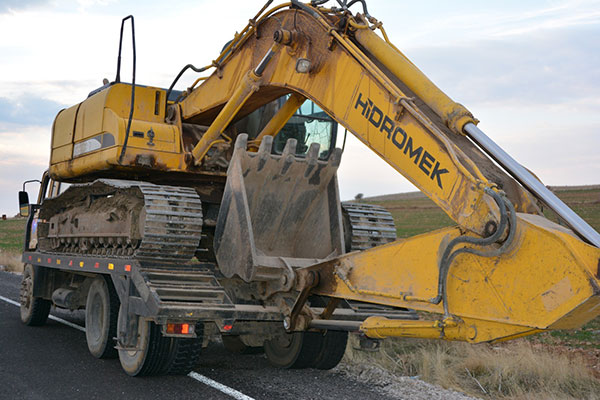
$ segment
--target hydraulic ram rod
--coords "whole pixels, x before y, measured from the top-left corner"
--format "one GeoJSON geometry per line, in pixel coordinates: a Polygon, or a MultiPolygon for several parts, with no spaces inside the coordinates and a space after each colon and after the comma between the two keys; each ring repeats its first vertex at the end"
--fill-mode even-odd
{"type": "Polygon", "coordinates": [[[587,241],[595,246],[600,248],[600,234],[595,230],[564,203],[528,171],[501,148],[473,123],[467,123],[462,130],[482,149],[489,155],[516,180],[523,186],[543,202],[571,227],[577,234],[587,241]]]}

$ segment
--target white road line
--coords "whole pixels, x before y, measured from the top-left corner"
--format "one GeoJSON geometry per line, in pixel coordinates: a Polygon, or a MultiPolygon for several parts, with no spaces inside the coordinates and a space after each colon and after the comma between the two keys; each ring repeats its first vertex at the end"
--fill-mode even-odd
{"type": "Polygon", "coordinates": [[[246,395],[238,391],[220,383],[209,378],[196,372],[191,371],[188,376],[198,381],[214,388],[238,400],[254,400],[253,398],[246,395]]]}
{"type": "MultiPolygon", "coordinates": [[[[81,326],[65,320],[61,318],[51,315],[49,315],[49,319],[53,320],[73,328],[79,330],[83,332],[85,332],[85,328],[81,326]]],[[[7,298],[3,296],[0,296],[0,300],[2,300],[10,304],[20,307],[20,303],[11,299],[7,298]]]]}
{"type": "MultiPolygon", "coordinates": [[[[196,372],[191,371],[188,376],[202,383],[212,387],[238,400],[254,400],[253,398],[246,395],[234,389],[222,384],[196,372]]],[[[83,327],[60,318],[50,315],[49,318],[53,320],[78,330],[85,332],[85,328],[83,327]]],[[[15,306],[20,307],[20,303],[11,299],[7,298],[3,296],[0,296],[0,300],[4,301],[15,306]]]]}
{"type": "Polygon", "coordinates": [[[20,303],[5,297],[1,296],[0,295],[0,300],[2,300],[10,304],[14,305],[18,307],[20,307],[20,303]]]}
{"type": "Polygon", "coordinates": [[[52,315],[49,315],[49,318],[53,320],[73,328],[79,330],[83,332],[85,332],[85,328],[76,324],[70,322],[60,318],[56,317],[52,315]]]}

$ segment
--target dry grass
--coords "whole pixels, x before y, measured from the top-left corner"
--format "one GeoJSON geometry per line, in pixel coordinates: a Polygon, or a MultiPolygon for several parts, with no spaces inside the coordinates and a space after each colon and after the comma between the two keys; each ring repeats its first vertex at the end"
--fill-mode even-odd
{"type": "Polygon", "coordinates": [[[379,352],[371,353],[350,349],[346,355],[350,363],[371,363],[384,368],[396,374],[412,376],[416,375],[428,382],[483,398],[522,399],[600,399],[600,382],[594,377],[581,358],[577,355],[554,354],[546,349],[537,348],[527,341],[521,340],[498,346],[420,340],[397,339],[384,341],[379,352]]]}
{"type": "Polygon", "coordinates": [[[18,273],[22,273],[24,266],[21,260],[21,254],[17,252],[8,251],[0,249],[0,266],[2,266],[5,271],[18,273]]]}

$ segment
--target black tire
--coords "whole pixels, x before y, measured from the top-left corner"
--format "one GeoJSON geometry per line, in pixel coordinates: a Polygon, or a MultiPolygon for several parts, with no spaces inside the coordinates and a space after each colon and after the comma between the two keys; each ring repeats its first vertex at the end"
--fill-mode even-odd
{"type": "MultiPolygon", "coordinates": [[[[123,370],[130,376],[149,376],[164,373],[164,365],[168,357],[171,343],[170,338],[166,338],[162,336],[159,326],[150,321],[145,321],[140,317],[138,317],[138,340],[136,346],[137,349],[132,351],[122,349],[118,350],[119,358],[123,370]]],[[[118,331],[121,332],[121,318],[119,317],[118,331]]],[[[124,311],[122,305],[119,309],[119,315],[124,311]]]]}
{"type": "Polygon", "coordinates": [[[163,372],[170,375],[186,375],[196,367],[199,365],[200,357],[202,349],[203,337],[203,324],[199,323],[196,326],[196,330],[197,338],[170,338],[171,341],[167,359],[163,366],[163,372]]]}
{"type": "Polygon", "coordinates": [[[92,283],[88,292],[86,304],[85,316],[86,322],[86,339],[89,351],[95,358],[116,358],[118,355],[115,345],[114,339],[117,334],[118,313],[120,304],[118,296],[111,281],[103,276],[98,276],[92,283]]]}
{"type": "Polygon", "coordinates": [[[40,267],[36,268],[29,264],[26,264],[24,270],[21,284],[20,295],[20,314],[22,322],[26,325],[31,326],[43,326],[46,322],[52,305],[52,301],[33,296],[34,286],[36,283],[36,273],[38,273],[40,267]]]}
{"type": "Polygon", "coordinates": [[[322,346],[313,365],[314,368],[325,370],[331,369],[338,365],[345,353],[348,337],[348,332],[342,331],[327,331],[323,337],[322,346]]]}
{"type": "Polygon", "coordinates": [[[322,346],[323,336],[316,332],[295,332],[281,335],[265,342],[264,348],[267,358],[271,364],[277,367],[288,369],[296,369],[312,367],[316,361],[322,346]]]}
{"type": "Polygon", "coordinates": [[[229,352],[239,354],[259,354],[264,352],[264,348],[261,346],[249,346],[244,343],[238,335],[222,335],[222,341],[224,346],[229,352]]]}

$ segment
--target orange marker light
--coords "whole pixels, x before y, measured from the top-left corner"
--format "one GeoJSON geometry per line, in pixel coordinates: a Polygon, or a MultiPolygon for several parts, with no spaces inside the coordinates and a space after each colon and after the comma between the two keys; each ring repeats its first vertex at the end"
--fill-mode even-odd
{"type": "Polygon", "coordinates": [[[181,324],[181,333],[184,334],[188,334],[189,332],[189,324],[181,324]]]}
{"type": "Polygon", "coordinates": [[[60,265],[61,264],[61,260],[59,259],[57,259],[56,262],[57,265],[60,265]]]}
{"type": "Polygon", "coordinates": [[[99,268],[99,262],[96,262],[94,266],[94,268],[99,268]]]}
{"type": "Polygon", "coordinates": [[[223,330],[227,331],[231,331],[233,327],[231,324],[227,324],[223,326],[223,330]]]}
{"type": "Polygon", "coordinates": [[[49,263],[51,263],[51,258],[48,258],[47,261],[49,263]]]}
{"type": "Polygon", "coordinates": [[[124,267],[126,272],[130,272],[131,270],[131,265],[125,265],[125,267],[124,267]]]}
{"type": "Polygon", "coordinates": [[[186,323],[167,323],[166,332],[168,334],[181,334],[185,335],[191,333],[190,328],[190,324],[186,323]]]}

